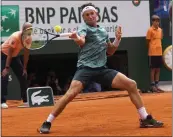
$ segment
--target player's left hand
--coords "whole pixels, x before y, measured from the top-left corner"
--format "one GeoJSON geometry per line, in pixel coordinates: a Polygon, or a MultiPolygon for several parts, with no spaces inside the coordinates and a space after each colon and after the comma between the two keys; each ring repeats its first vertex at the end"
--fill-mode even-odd
{"type": "Polygon", "coordinates": [[[23,76],[26,76],[27,78],[27,70],[25,69],[23,69],[23,76]]]}
{"type": "Polygon", "coordinates": [[[115,36],[119,41],[121,38],[122,34],[121,30],[121,26],[118,26],[117,31],[115,32],[115,36]]]}

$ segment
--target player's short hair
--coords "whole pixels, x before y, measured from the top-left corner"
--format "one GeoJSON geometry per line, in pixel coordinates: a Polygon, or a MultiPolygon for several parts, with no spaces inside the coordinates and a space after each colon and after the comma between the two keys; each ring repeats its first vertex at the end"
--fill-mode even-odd
{"type": "Polygon", "coordinates": [[[83,4],[81,7],[81,12],[85,7],[90,6],[94,6],[92,7],[96,8],[94,4],[90,3],[85,3],[87,4],[83,4]]]}
{"type": "Polygon", "coordinates": [[[156,21],[156,20],[160,21],[160,17],[156,15],[153,15],[152,17],[152,21],[156,21]]]}

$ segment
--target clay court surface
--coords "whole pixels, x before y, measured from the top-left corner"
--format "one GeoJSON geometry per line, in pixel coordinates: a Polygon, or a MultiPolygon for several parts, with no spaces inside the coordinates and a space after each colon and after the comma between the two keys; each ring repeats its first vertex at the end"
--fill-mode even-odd
{"type": "Polygon", "coordinates": [[[54,121],[52,126],[51,133],[47,135],[43,135],[39,134],[36,130],[48,116],[52,109],[52,107],[28,108],[17,108],[16,106],[21,103],[18,101],[8,101],[10,108],[2,111],[2,136],[131,136],[172,136],[172,92],[156,94],[142,94],[143,99],[148,112],[151,112],[152,115],[158,119],[163,121],[165,124],[164,128],[142,129],[139,128],[139,121],[137,111],[131,103],[129,98],[126,92],[104,92],[99,93],[91,93],[79,95],[70,103],[59,117],[54,121]]]}

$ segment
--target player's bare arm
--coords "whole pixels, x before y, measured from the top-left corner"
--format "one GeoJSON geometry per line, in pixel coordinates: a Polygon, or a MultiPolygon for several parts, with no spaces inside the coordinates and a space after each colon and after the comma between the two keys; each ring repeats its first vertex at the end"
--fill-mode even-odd
{"type": "Polygon", "coordinates": [[[83,35],[79,36],[76,32],[74,32],[68,37],[71,38],[75,41],[75,43],[81,47],[83,47],[83,46],[85,43],[85,36],[83,35]]]}
{"type": "Polygon", "coordinates": [[[122,35],[121,31],[121,27],[119,27],[117,31],[115,33],[115,39],[113,43],[109,42],[107,44],[108,47],[107,50],[108,55],[113,55],[118,48],[119,44],[121,40],[121,35],[122,35]]]}
{"type": "Polygon", "coordinates": [[[114,46],[114,44],[110,42],[108,42],[107,45],[108,46],[107,53],[109,55],[113,55],[118,48],[118,44],[117,46],[114,46]]]}

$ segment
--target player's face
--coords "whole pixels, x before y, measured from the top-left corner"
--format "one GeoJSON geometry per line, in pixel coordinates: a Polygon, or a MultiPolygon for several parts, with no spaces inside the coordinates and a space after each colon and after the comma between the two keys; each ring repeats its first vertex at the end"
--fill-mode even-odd
{"type": "Polygon", "coordinates": [[[90,10],[85,12],[84,11],[83,17],[84,21],[89,25],[93,26],[96,25],[97,21],[97,16],[98,16],[97,12],[93,11],[94,10],[90,10]]]}

